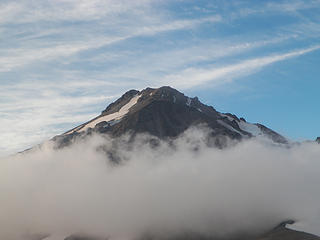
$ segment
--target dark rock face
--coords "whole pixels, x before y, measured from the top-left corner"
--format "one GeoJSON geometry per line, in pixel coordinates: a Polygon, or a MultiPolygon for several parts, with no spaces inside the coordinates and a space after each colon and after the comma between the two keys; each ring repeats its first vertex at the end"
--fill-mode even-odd
{"type": "Polygon", "coordinates": [[[130,132],[133,136],[138,133],[147,133],[161,139],[172,138],[176,137],[192,126],[203,124],[207,125],[212,132],[211,134],[218,142],[225,138],[240,140],[244,138],[248,138],[255,136],[256,132],[251,132],[240,126],[246,124],[259,130],[259,135],[265,135],[277,143],[287,143],[287,141],[283,136],[260,124],[251,124],[246,122],[244,118],[239,118],[231,113],[221,114],[212,107],[201,103],[197,97],[189,98],[182,93],[170,87],[166,86],[157,89],[147,88],[140,92],[136,90],[131,90],[127,92],[120,98],[108,106],[98,117],[71,130],[62,135],[56,136],[53,140],[59,143],[58,146],[64,146],[70,144],[75,138],[89,135],[95,132],[106,134],[116,137],[124,134],[130,132]],[[119,119],[103,121],[106,117],[116,114],[132,100],[135,96],[139,96],[137,102],[129,108],[128,112],[119,119]],[[93,128],[84,128],[89,124],[93,128]]]}

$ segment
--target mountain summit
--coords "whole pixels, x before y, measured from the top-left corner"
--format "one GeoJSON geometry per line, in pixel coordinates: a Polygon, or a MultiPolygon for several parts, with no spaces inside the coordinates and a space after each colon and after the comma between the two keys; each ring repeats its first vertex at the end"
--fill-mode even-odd
{"type": "Polygon", "coordinates": [[[191,98],[176,90],[168,86],[157,88],[147,88],[141,91],[135,90],[131,90],[122,95],[119,99],[112,103],[97,117],[68,131],[60,136],[54,137],[65,143],[77,136],[81,136],[95,132],[117,136],[130,132],[134,134],[141,133],[146,133],[161,138],[176,137],[190,127],[199,124],[206,124],[212,131],[211,136],[219,138],[227,138],[241,140],[241,139],[260,136],[265,136],[277,143],[287,143],[286,138],[261,124],[254,124],[246,122],[245,118],[241,118],[229,113],[221,113],[215,110],[212,106],[208,106],[200,102],[197,97],[191,98]]]}

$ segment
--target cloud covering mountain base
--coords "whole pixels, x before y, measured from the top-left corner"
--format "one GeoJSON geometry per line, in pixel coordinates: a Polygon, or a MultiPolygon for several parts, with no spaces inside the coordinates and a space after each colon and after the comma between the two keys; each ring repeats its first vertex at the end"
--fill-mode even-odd
{"type": "Polygon", "coordinates": [[[102,149],[111,147],[113,141],[107,137],[98,135],[79,141],[68,147],[55,150],[52,143],[45,144],[39,149],[0,160],[0,239],[19,239],[28,234],[40,233],[67,236],[76,233],[84,233],[113,238],[133,239],[147,233],[158,235],[173,235],[182,232],[193,232],[207,235],[224,236],[240,233],[257,233],[269,230],[284,220],[292,219],[296,221],[294,227],[316,234],[320,234],[320,192],[319,188],[320,176],[320,146],[315,143],[304,143],[289,147],[285,147],[272,144],[267,139],[253,139],[240,142],[222,150],[205,145],[206,130],[190,129],[173,142],[160,141],[155,147],[146,143],[149,136],[142,135],[129,147],[118,142],[118,153],[124,160],[117,164],[113,164],[102,149]]]}

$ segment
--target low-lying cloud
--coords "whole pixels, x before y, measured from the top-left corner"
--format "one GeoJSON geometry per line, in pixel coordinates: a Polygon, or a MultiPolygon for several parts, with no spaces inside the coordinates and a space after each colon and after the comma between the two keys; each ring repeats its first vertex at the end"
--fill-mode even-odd
{"type": "Polygon", "coordinates": [[[117,164],[112,164],[101,147],[109,148],[112,143],[111,139],[97,135],[81,141],[63,149],[55,150],[50,143],[43,145],[41,149],[0,160],[0,239],[21,239],[28,234],[41,233],[63,236],[68,236],[74,233],[83,233],[113,238],[133,239],[146,233],[155,234],[177,234],[181,232],[194,232],[203,234],[223,236],[240,232],[249,232],[254,233],[271,229],[284,220],[292,219],[297,221],[295,225],[315,234],[320,234],[320,192],[319,188],[320,176],[320,145],[313,143],[298,144],[289,148],[276,146],[264,139],[247,140],[224,149],[210,148],[205,145],[206,131],[191,129],[182,136],[170,143],[162,141],[156,146],[145,143],[148,136],[140,136],[130,148],[125,145],[118,144],[118,154],[124,160],[117,164]]]}

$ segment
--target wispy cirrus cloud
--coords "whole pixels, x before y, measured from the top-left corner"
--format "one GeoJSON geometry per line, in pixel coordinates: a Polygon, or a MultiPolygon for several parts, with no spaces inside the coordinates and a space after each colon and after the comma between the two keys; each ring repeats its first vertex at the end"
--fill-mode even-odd
{"type": "Polygon", "coordinates": [[[134,29],[122,36],[113,36],[109,37],[103,36],[96,38],[89,37],[91,38],[80,41],[72,41],[68,43],[58,43],[54,42],[48,46],[41,46],[30,48],[26,47],[18,49],[14,48],[8,49],[2,51],[2,57],[0,57],[0,71],[6,72],[21,66],[29,64],[38,61],[49,61],[55,58],[64,57],[79,53],[79,52],[86,51],[103,47],[136,37],[153,35],[165,32],[193,28],[200,24],[217,22],[222,19],[218,16],[213,16],[204,18],[187,20],[179,20],[168,23],[164,23],[159,25],[148,25],[134,29]]]}
{"type": "Polygon", "coordinates": [[[3,1],[1,4],[1,23],[29,23],[41,21],[47,21],[51,22],[56,21],[90,21],[100,19],[111,15],[131,12],[131,14],[146,10],[151,1],[149,0],[139,0],[135,1],[123,0],[116,1],[110,0],[94,0],[90,1],[80,0],[77,1],[73,0],[63,0],[51,1],[47,0],[41,1],[28,1],[25,0],[21,1],[3,1]],[[18,14],[20,18],[15,18],[18,14]]]}
{"type": "Polygon", "coordinates": [[[309,48],[297,50],[285,53],[245,60],[239,63],[234,64],[220,67],[213,67],[204,69],[198,68],[188,68],[179,73],[166,76],[164,82],[169,82],[178,87],[183,89],[197,86],[202,85],[209,82],[214,86],[220,85],[232,81],[238,77],[251,74],[263,68],[264,67],[277,62],[286,60],[291,58],[300,56],[320,49],[320,45],[309,47],[309,48]]]}
{"type": "Polygon", "coordinates": [[[320,1],[318,0],[302,1],[304,0],[294,0],[292,1],[272,1],[262,2],[257,5],[253,5],[249,6],[240,2],[235,2],[230,3],[235,5],[239,7],[239,10],[234,12],[230,15],[231,17],[236,19],[239,18],[243,18],[251,15],[266,14],[270,14],[272,15],[281,13],[288,14],[292,14],[296,15],[300,11],[311,9],[315,9],[320,8],[320,1]]]}

